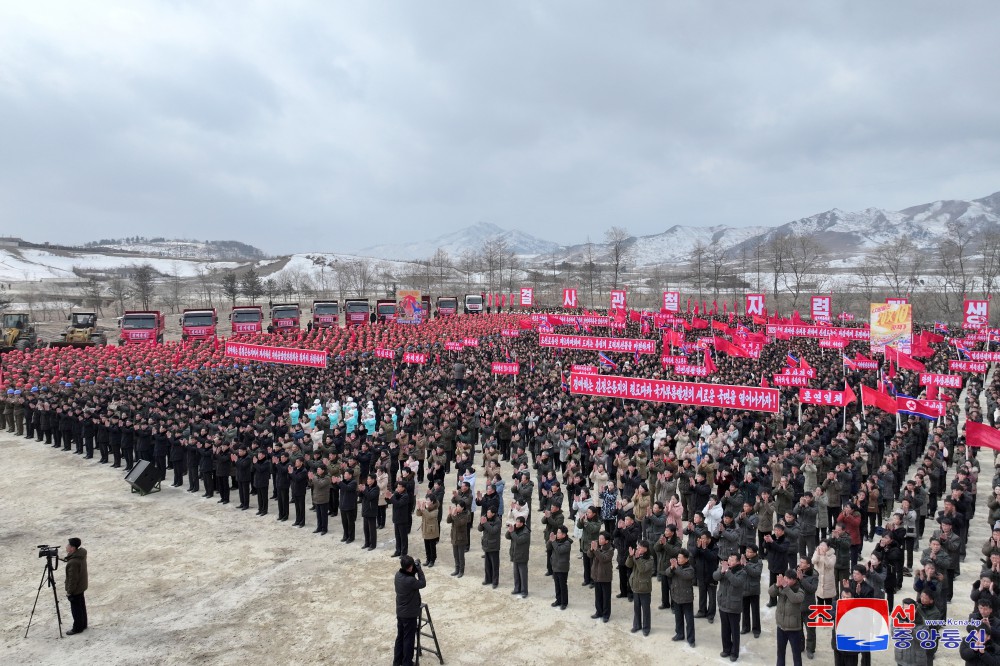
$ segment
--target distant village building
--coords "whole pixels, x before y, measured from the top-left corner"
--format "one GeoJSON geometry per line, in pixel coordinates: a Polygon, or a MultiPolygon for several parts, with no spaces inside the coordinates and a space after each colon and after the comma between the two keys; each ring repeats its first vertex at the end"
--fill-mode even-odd
{"type": "Polygon", "coordinates": [[[23,241],[19,238],[15,237],[8,237],[0,236],[0,247],[11,247],[16,248],[20,246],[23,241]]]}

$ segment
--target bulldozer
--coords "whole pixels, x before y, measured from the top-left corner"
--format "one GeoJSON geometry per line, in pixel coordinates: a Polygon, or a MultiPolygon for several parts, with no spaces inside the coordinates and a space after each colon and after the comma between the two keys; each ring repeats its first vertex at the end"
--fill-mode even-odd
{"type": "Polygon", "coordinates": [[[90,311],[74,311],[68,317],[70,323],[65,332],[61,334],[61,339],[50,344],[51,347],[86,347],[107,345],[108,341],[105,332],[97,326],[97,313],[90,311]]]}
{"type": "Polygon", "coordinates": [[[30,313],[23,311],[3,312],[0,318],[0,353],[16,350],[23,351],[42,346],[31,320],[30,313]]]}

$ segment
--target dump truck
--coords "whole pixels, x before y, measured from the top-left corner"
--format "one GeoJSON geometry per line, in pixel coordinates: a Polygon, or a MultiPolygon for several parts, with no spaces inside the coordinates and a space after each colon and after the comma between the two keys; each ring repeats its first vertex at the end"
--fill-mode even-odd
{"type": "Polygon", "coordinates": [[[380,299],[376,301],[376,311],[377,321],[382,323],[394,321],[397,317],[397,305],[395,300],[391,299],[380,299]]]}
{"type": "Polygon", "coordinates": [[[165,325],[165,319],[160,311],[126,311],[119,321],[120,330],[119,345],[148,343],[153,344],[163,344],[165,325]]]}
{"type": "Polygon", "coordinates": [[[330,328],[339,327],[340,313],[339,300],[314,300],[312,307],[312,316],[313,328],[330,328]]]}
{"type": "Polygon", "coordinates": [[[263,330],[263,308],[260,306],[236,306],[233,310],[229,317],[231,324],[231,331],[233,334],[246,333],[261,333],[263,330]]]}
{"type": "Polygon", "coordinates": [[[16,350],[23,351],[40,347],[42,344],[37,335],[30,313],[23,311],[13,311],[3,313],[0,323],[0,353],[16,350]]]}
{"type": "Polygon", "coordinates": [[[458,313],[458,298],[453,296],[441,296],[437,298],[437,316],[450,316],[458,313]]]}
{"type": "Polygon", "coordinates": [[[68,316],[69,324],[65,332],[61,334],[61,339],[50,343],[50,347],[86,347],[107,345],[108,341],[105,331],[97,325],[98,316],[94,311],[72,311],[68,316]]]}
{"type": "Polygon", "coordinates": [[[468,294],[464,296],[464,314],[483,314],[483,302],[484,300],[482,294],[468,294]]]}
{"type": "Polygon", "coordinates": [[[371,308],[368,299],[347,299],[345,302],[345,324],[348,326],[360,326],[369,323],[371,312],[371,308]]]}
{"type": "Polygon", "coordinates": [[[280,333],[300,330],[300,323],[301,311],[298,303],[276,304],[272,305],[270,313],[271,326],[275,332],[280,333]]]}
{"type": "Polygon", "coordinates": [[[181,341],[201,341],[214,339],[217,335],[217,312],[215,308],[208,309],[184,309],[179,321],[182,331],[181,341]]]}

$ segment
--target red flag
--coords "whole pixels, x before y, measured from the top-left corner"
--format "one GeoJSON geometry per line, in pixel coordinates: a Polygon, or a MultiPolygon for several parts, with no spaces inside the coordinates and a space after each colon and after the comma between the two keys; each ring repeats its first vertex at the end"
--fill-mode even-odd
{"type": "Polygon", "coordinates": [[[981,423],[970,421],[966,421],[966,445],[972,447],[983,447],[990,448],[996,451],[1000,451],[1000,431],[981,423]]]}
{"type": "MultiPolygon", "coordinates": [[[[709,321],[695,317],[693,317],[691,323],[692,328],[697,329],[709,329],[709,321]]],[[[695,311],[697,314],[697,304],[695,311]]]]}
{"type": "Polygon", "coordinates": [[[712,309],[712,313],[713,315],[717,314],[718,310],[717,301],[713,300],[712,309]]]}
{"type": "Polygon", "coordinates": [[[938,392],[939,388],[937,385],[927,386],[926,397],[929,400],[938,400],[938,392]]]}
{"type": "Polygon", "coordinates": [[[693,313],[695,315],[699,314],[699,304],[696,302],[695,301],[693,313]]]}
{"type": "Polygon", "coordinates": [[[885,349],[885,355],[887,360],[896,362],[900,369],[912,370],[920,372],[924,372],[926,368],[924,364],[908,355],[892,347],[887,346],[885,349]]]}
{"type": "Polygon", "coordinates": [[[711,354],[706,350],[704,354],[704,365],[708,370],[709,374],[715,374],[718,370],[717,366],[712,358],[711,354]]]}
{"type": "Polygon", "coordinates": [[[844,399],[844,404],[847,405],[852,403],[856,401],[856,394],[845,380],[845,390],[843,391],[844,399]]]}
{"type": "Polygon", "coordinates": [[[944,342],[945,338],[943,335],[929,331],[924,331],[921,333],[921,337],[924,343],[929,344],[939,343],[944,342]]]}
{"type": "Polygon", "coordinates": [[[897,375],[895,365],[894,363],[890,361],[887,373],[887,377],[891,380],[896,378],[897,375]]]}
{"type": "Polygon", "coordinates": [[[862,383],[861,388],[861,395],[863,403],[867,406],[874,406],[888,413],[897,414],[897,409],[896,402],[893,397],[870,388],[862,383]]]}
{"type": "Polygon", "coordinates": [[[770,386],[769,382],[767,381],[766,377],[763,373],[762,375],[761,384],[760,384],[762,388],[769,388],[770,386]]]}

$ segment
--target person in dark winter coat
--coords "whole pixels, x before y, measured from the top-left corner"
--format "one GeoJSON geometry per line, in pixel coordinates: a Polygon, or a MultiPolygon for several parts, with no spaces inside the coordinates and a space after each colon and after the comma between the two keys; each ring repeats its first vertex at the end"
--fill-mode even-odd
{"type": "Polygon", "coordinates": [[[693,589],[695,578],[694,568],[691,564],[691,558],[689,553],[686,549],[682,549],[669,561],[665,574],[670,583],[671,595],[671,601],[675,618],[675,634],[671,640],[676,641],[686,640],[691,647],[695,646],[695,633],[693,603],[693,589]]]}
{"type": "Polygon", "coordinates": [[[510,541],[509,555],[512,564],[514,583],[512,594],[519,595],[523,598],[528,598],[528,576],[527,567],[529,559],[530,539],[530,531],[523,516],[518,516],[508,528],[504,537],[510,541]]]}
{"type": "Polygon", "coordinates": [[[361,513],[365,540],[362,549],[375,550],[377,546],[377,525],[379,490],[374,472],[368,472],[365,485],[358,490],[361,500],[361,513]]]}
{"type": "Polygon", "coordinates": [[[258,509],[256,515],[260,516],[267,515],[268,511],[269,486],[272,470],[271,464],[267,459],[265,451],[258,451],[253,463],[253,485],[257,492],[257,497],[258,509]]]}
{"type": "Polygon", "coordinates": [[[613,571],[614,549],[610,542],[606,533],[602,531],[598,535],[597,539],[589,543],[589,555],[591,563],[591,579],[594,585],[595,593],[595,614],[591,615],[592,619],[600,619],[605,623],[609,622],[611,610],[611,585],[613,577],[613,571]]]}
{"type": "MultiPolygon", "coordinates": [[[[295,507],[296,518],[293,525],[301,528],[305,526],[305,501],[308,484],[308,470],[303,463],[302,458],[297,458],[294,465],[288,467],[288,472],[289,476],[291,497],[295,507]]],[[[224,477],[220,477],[220,481],[224,484],[228,484],[228,474],[224,477]]]]}
{"type": "Polygon", "coordinates": [[[728,657],[732,663],[738,660],[740,645],[740,616],[742,612],[744,590],[746,585],[746,572],[737,555],[733,554],[726,561],[720,562],[720,568],[714,572],[713,577],[719,584],[718,595],[718,605],[721,623],[721,631],[723,652],[719,655],[724,658],[728,657]]]}
{"type": "Polygon", "coordinates": [[[420,590],[426,588],[426,579],[423,571],[408,554],[400,558],[400,570],[395,574],[394,585],[396,596],[397,635],[395,640],[393,664],[404,666],[412,666],[418,620],[422,606],[420,590]]]}
{"type": "Polygon", "coordinates": [[[412,502],[411,496],[407,491],[406,485],[401,481],[397,481],[395,493],[385,492],[387,502],[392,505],[392,519],[394,530],[395,549],[391,556],[396,557],[408,554],[408,537],[412,523],[412,515],[410,509],[412,502]]]}
{"type": "Polygon", "coordinates": [[[501,540],[502,521],[491,506],[480,520],[477,530],[483,533],[481,542],[485,558],[485,573],[483,585],[491,585],[495,590],[499,584],[499,556],[501,540]]]}

